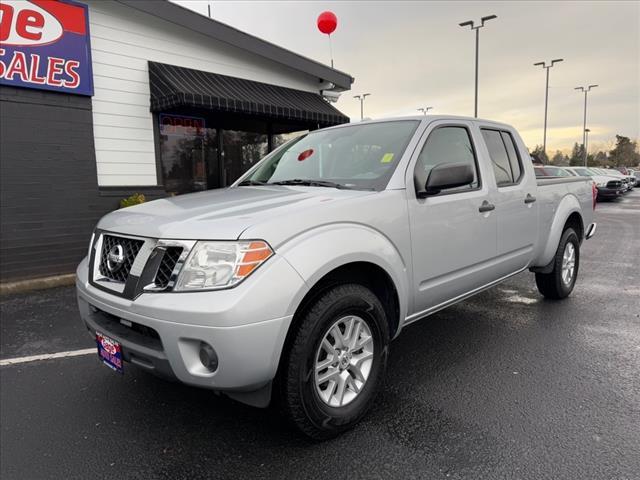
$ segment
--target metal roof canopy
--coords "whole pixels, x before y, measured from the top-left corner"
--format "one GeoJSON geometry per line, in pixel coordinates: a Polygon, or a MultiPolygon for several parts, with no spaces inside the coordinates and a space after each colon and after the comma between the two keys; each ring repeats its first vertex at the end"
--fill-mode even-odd
{"type": "Polygon", "coordinates": [[[149,73],[151,97],[151,111],[159,111],[182,107],[192,107],[262,116],[274,119],[314,122],[322,126],[331,126],[349,122],[349,118],[325,101],[319,94],[223,75],[149,61],[149,73]]]}
{"type": "Polygon", "coordinates": [[[349,90],[354,80],[349,74],[337,70],[239,30],[168,1],[146,0],[116,0],[121,4],[213,38],[303,72],[318,77],[319,82],[330,82],[337,86],[336,90],[349,90]]]}

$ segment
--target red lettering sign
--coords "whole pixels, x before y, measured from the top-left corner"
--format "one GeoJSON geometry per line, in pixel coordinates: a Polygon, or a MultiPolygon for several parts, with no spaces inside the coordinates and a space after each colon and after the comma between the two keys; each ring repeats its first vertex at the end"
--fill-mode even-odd
{"type": "Polygon", "coordinates": [[[86,5],[70,0],[0,0],[0,84],[63,91],[88,95],[93,95],[91,63],[88,32],[88,10],[86,5]]]}

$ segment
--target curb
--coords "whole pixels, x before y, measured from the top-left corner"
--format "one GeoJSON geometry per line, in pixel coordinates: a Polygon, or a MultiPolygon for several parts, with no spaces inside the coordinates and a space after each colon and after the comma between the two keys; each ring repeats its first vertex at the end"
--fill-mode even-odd
{"type": "Polygon", "coordinates": [[[67,274],[63,275],[59,275],[32,279],[14,282],[0,283],[0,296],[23,293],[62,286],[69,286],[74,284],[76,276],[75,274],[67,274]]]}

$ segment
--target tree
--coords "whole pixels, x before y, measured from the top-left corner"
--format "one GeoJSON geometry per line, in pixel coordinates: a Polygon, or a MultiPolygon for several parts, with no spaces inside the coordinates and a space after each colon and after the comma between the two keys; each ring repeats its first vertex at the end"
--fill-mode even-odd
{"type": "Polygon", "coordinates": [[[640,161],[640,154],[636,151],[637,147],[637,143],[632,141],[629,137],[618,135],[616,135],[616,145],[609,153],[609,161],[615,166],[636,166],[640,161]]]}
{"type": "Polygon", "coordinates": [[[536,145],[532,152],[531,151],[530,155],[534,160],[535,161],[541,162],[543,164],[547,164],[549,163],[549,159],[545,152],[544,151],[542,146],[540,145],[536,145]]]}
{"type": "Polygon", "coordinates": [[[595,154],[593,166],[605,166],[607,163],[608,158],[606,153],[602,151],[599,151],[595,154]]]}
{"type": "Polygon", "coordinates": [[[580,166],[584,165],[584,145],[580,144],[576,142],[573,147],[572,152],[569,159],[569,164],[572,166],[580,166]]]}
{"type": "Polygon", "coordinates": [[[567,156],[566,156],[559,150],[558,149],[552,158],[550,162],[554,165],[561,166],[565,166],[569,164],[569,160],[567,156]]]}

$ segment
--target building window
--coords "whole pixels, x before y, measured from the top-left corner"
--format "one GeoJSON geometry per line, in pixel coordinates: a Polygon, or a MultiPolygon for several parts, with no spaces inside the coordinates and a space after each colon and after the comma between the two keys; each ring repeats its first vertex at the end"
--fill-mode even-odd
{"type": "Polygon", "coordinates": [[[225,185],[230,185],[260,160],[268,153],[268,136],[267,134],[230,130],[222,130],[222,138],[224,162],[224,171],[225,185]]]}
{"type": "Polygon", "coordinates": [[[161,167],[164,187],[168,194],[179,194],[203,190],[217,186],[218,142],[216,129],[207,128],[204,118],[173,115],[159,114],[160,130],[160,147],[161,167]]]}
{"type": "Polygon", "coordinates": [[[274,134],[272,137],[272,149],[275,149],[287,142],[293,139],[306,134],[310,131],[308,130],[302,130],[298,131],[286,133],[274,134]]]}

